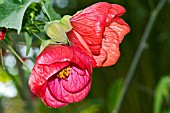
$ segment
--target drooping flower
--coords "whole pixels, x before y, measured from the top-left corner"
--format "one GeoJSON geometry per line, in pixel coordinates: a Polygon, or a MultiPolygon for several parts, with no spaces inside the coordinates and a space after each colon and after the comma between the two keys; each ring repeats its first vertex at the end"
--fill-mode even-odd
{"type": "Polygon", "coordinates": [[[71,46],[51,44],[46,47],[45,48],[37,58],[29,79],[29,85],[32,92],[41,98],[47,106],[53,107],[56,108],[67,105],[69,103],[77,102],[80,101],[85,98],[89,91],[90,90],[91,82],[92,67],[88,58],[88,57],[76,48],[71,46]]]}
{"type": "Polygon", "coordinates": [[[115,64],[120,56],[119,45],[122,41],[124,37],[130,30],[130,29],[127,23],[122,20],[122,19],[118,17],[122,15],[127,11],[121,6],[116,4],[110,4],[106,2],[99,2],[81,11],[74,15],[73,16],[70,20],[73,29],[69,32],[67,34],[70,41],[73,46],[76,46],[89,56],[90,60],[92,61],[93,67],[109,66],[115,64]],[[95,62],[96,64],[98,66],[95,66],[95,62]]]}
{"type": "Polygon", "coordinates": [[[2,30],[0,30],[0,40],[4,40],[6,32],[6,28],[2,28],[2,30]]]}

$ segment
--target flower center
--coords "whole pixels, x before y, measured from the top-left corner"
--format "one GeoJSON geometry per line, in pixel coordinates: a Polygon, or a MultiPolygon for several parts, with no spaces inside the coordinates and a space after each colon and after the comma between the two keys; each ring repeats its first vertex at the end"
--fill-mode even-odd
{"type": "Polygon", "coordinates": [[[63,68],[58,74],[57,72],[57,77],[61,79],[63,78],[64,79],[69,76],[70,72],[70,66],[65,68],[63,68]]]}

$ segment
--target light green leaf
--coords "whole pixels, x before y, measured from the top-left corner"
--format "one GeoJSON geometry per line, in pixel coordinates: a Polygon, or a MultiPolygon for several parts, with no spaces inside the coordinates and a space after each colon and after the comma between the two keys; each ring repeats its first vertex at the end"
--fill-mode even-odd
{"type": "Polygon", "coordinates": [[[159,82],[157,86],[155,91],[154,106],[154,113],[160,113],[162,104],[164,99],[166,99],[168,101],[170,97],[170,91],[169,93],[170,83],[170,76],[165,76],[167,77],[163,77],[159,82]]]}
{"type": "Polygon", "coordinates": [[[50,44],[57,44],[52,40],[44,40],[46,41],[42,41],[40,48],[40,52],[42,52],[43,49],[50,44]]]}
{"type": "Polygon", "coordinates": [[[2,82],[6,82],[11,80],[11,79],[8,74],[6,69],[5,71],[0,65],[0,81],[2,82]]]}
{"type": "Polygon", "coordinates": [[[33,36],[29,35],[28,32],[24,32],[24,35],[26,43],[26,55],[28,55],[31,47],[32,43],[33,36]]]}
{"type": "Polygon", "coordinates": [[[0,4],[3,4],[4,2],[4,0],[0,0],[0,4]]]}
{"type": "Polygon", "coordinates": [[[0,4],[0,27],[11,28],[11,29],[15,29],[19,32],[17,33],[20,33],[22,25],[22,21],[23,21],[24,14],[26,10],[29,6],[31,4],[35,2],[37,3],[41,1],[39,0],[28,0],[22,4],[18,2],[15,1],[15,2],[12,0],[5,0],[4,4],[0,4]]]}

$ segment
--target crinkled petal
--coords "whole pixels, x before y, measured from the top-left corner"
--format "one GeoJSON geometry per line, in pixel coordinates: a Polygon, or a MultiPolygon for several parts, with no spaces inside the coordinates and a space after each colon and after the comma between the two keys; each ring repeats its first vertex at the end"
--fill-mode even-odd
{"type": "Polygon", "coordinates": [[[96,62],[93,57],[88,45],[86,43],[82,37],[75,31],[71,32],[67,33],[67,34],[69,38],[70,43],[71,41],[72,46],[76,46],[77,47],[84,53],[88,56],[90,61],[92,65],[92,67],[96,67],[96,62]]]}
{"type": "Polygon", "coordinates": [[[68,103],[63,102],[55,98],[50,91],[48,87],[47,87],[43,97],[42,98],[42,99],[46,105],[52,107],[57,108],[67,105],[68,103]]]}
{"type": "Polygon", "coordinates": [[[71,103],[80,101],[86,97],[90,89],[91,83],[91,78],[88,83],[83,89],[78,91],[79,92],[76,92],[72,93],[74,92],[69,92],[66,90],[65,89],[63,86],[63,83],[58,79],[53,79],[48,82],[48,86],[50,90],[50,91],[55,98],[58,98],[56,99],[63,101],[61,102],[71,103]]]}
{"type": "Polygon", "coordinates": [[[109,27],[106,27],[105,30],[104,36],[105,36],[103,40],[102,47],[106,52],[107,54],[107,58],[103,64],[101,65],[104,66],[108,66],[112,65],[116,63],[120,55],[119,48],[119,39],[118,34],[109,27]]]}
{"type": "Polygon", "coordinates": [[[76,47],[72,46],[71,47],[74,52],[74,57],[71,62],[77,65],[83,69],[86,69],[88,72],[90,76],[92,73],[92,66],[88,56],[82,52],[81,51],[81,50],[76,47]]]}
{"type": "Polygon", "coordinates": [[[125,8],[117,4],[111,4],[111,6],[108,11],[108,12],[107,16],[108,14],[106,21],[108,24],[111,20],[112,21],[113,18],[116,17],[123,15],[126,11],[125,8]]]}
{"type": "Polygon", "coordinates": [[[119,44],[123,39],[124,37],[130,30],[129,26],[121,19],[117,17],[113,19],[111,24],[107,27],[105,28],[104,37],[102,44],[102,48],[106,51],[107,51],[107,60],[104,62],[102,66],[108,66],[112,65],[116,63],[120,55],[119,44]]]}
{"type": "Polygon", "coordinates": [[[119,43],[121,43],[125,35],[130,32],[130,28],[128,24],[122,19],[118,17],[115,17],[110,24],[109,27],[117,33],[119,37],[119,43]]]}
{"type": "Polygon", "coordinates": [[[74,54],[72,50],[68,46],[64,45],[61,45],[63,46],[56,44],[52,44],[54,45],[48,45],[41,53],[37,58],[37,61],[36,62],[40,64],[51,64],[56,62],[60,62],[71,61],[72,58],[73,60],[74,55],[72,54],[74,54]]]}
{"type": "Polygon", "coordinates": [[[81,36],[85,41],[89,47],[94,49],[91,49],[92,54],[100,54],[100,50],[102,41],[102,35],[104,31],[104,27],[106,23],[106,21],[108,10],[111,6],[109,3],[104,2],[100,2],[100,3],[95,4],[89,7],[88,7],[82,11],[81,11],[76,14],[70,19],[73,30],[69,32],[71,32],[76,31],[77,33],[81,35],[81,36]]]}
{"type": "Polygon", "coordinates": [[[43,90],[42,88],[43,86],[50,77],[65,67],[69,65],[69,63],[68,62],[65,62],[61,63],[55,63],[51,65],[44,65],[36,63],[31,73],[29,80],[29,84],[30,88],[32,91],[33,92],[38,95],[40,95],[40,94],[43,90]]]}
{"type": "Polygon", "coordinates": [[[107,59],[107,52],[102,48],[101,47],[100,54],[96,56],[95,55],[93,56],[96,61],[97,65],[97,67],[101,67],[103,64],[107,59]]]}
{"type": "Polygon", "coordinates": [[[71,73],[68,78],[69,79],[64,80],[64,79],[61,80],[63,88],[67,91],[73,93],[79,92],[80,91],[84,88],[86,87],[89,82],[90,78],[91,80],[89,73],[85,70],[83,70],[73,66],[72,68],[71,66],[71,70],[70,74],[71,73]]]}

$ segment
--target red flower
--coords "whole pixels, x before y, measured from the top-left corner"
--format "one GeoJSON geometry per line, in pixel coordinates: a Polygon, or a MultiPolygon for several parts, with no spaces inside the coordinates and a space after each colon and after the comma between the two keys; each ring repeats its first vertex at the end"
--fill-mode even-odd
{"type": "Polygon", "coordinates": [[[0,40],[4,40],[6,32],[6,28],[2,28],[2,30],[0,32],[0,40]]]}
{"type": "Polygon", "coordinates": [[[44,102],[47,106],[54,107],[56,108],[59,107],[66,105],[66,104],[80,101],[84,98],[85,98],[88,93],[90,89],[91,84],[91,80],[92,68],[89,61],[88,57],[76,48],[74,47],[70,47],[66,45],[48,45],[41,53],[36,60],[36,62],[30,76],[29,81],[29,85],[33,93],[34,93],[40,97],[41,97],[44,102]]]}
{"type": "Polygon", "coordinates": [[[126,23],[120,18],[118,17],[124,14],[126,10],[121,6],[116,4],[111,4],[104,2],[99,2],[79,12],[73,16],[70,20],[71,24],[73,28],[70,32],[67,33],[69,39],[72,45],[78,47],[85,53],[89,56],[93,67],[96,67],[96,63],[98,67],[103,66],[109,66],[116,63],[120,55],[119,46],[119,45],[124,37],[130,30],[130,29],[127,23],[126,23]]]}

